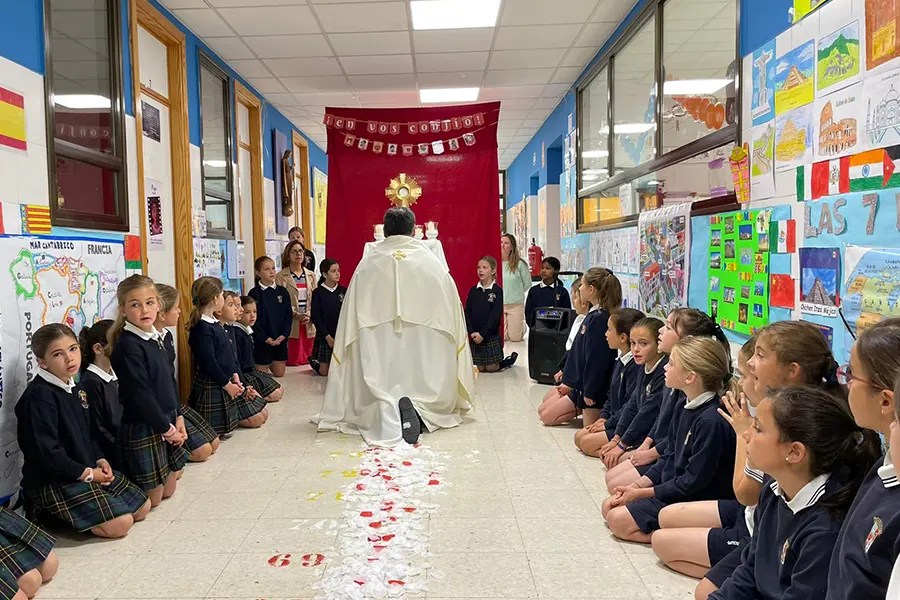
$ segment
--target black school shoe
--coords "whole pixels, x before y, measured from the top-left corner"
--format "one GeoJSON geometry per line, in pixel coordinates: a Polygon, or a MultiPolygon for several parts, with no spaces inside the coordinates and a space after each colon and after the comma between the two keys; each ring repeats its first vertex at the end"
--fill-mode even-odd
{"type": "Polygon", "coordinates": [[[514,351],[511,355],[503,359],[499,364],[499,370],[504,370],[513,366],[516,362],[518,358],[518,354],[514,351]]]}
{"type": "Polygon", "coordinates": [[[421,432],[421,428],[419,416],[414,407],[411,401],[408,397],[403,397],[398,401],[403,439],[409,444],[413,445],[417,443],[421,432]]]}

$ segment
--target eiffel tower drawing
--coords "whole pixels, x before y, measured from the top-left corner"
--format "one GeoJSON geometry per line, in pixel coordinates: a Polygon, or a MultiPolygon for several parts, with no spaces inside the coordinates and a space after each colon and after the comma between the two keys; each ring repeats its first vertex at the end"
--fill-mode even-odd
{"type": "Polygon", "coordinates": [[[805,301],[818,305],[833,306],[835,305],[834,300],[827,292],[824,286],[819,278],[816,278],[814,283],[808,294],[806,296],[805,301]]]}

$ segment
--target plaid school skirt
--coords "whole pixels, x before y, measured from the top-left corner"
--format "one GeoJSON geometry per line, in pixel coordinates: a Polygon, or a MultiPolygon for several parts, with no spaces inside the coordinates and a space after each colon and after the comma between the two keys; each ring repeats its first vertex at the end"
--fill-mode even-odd
{"type": "Polygon", "coordinates": [[[206,444],[212,442],[218,438],[218,436],[215,431],[198,412],[189,406],[182,406],[182,414],[185,426],[188,436],[185,446],[190,453],[206,444]]]}
{"type": "Polygon", "coordinates": [[[251,400],[242,395],[234,398],[239,422],[261,413],[266,407],[267,403],[263,396],[258,396],[251,400]]]}
{"type": "Polygon", "coordinates": [[[121,473],[114,471],[115,478],[109,486],[103,486],[98,483],[73,482],[69,483],[54,483],[25,491],[26,495],[38,509],[71,525],[81,532],[88,531],[119,516],[136,513],[148,499],[144,492],[121,473]]]}
{"type": "Polygon", "coordinates": [[[163,440],[162,435],[152,430],[147,424],[128,424],[122,423],[119,430],[118,442],[123,454],[128,476],[137,486],[146,491],[164,485],[170,475],[183,469],[189,458],[189,452],[183,447],[175,446],[163,440]]]}
{"type": "Polygon", "coordinates": [[[236,403],[223,388],[202,375],[196,374],[193,380],[189,403],[213,429],[220,436],[227,435],[233,432],[239,422],[236,403]]]}
{"type": "Polygon", "coordinates": [[[503,360],[503,348],[501,339],[499,335],[495,335],[484,339],[481,344],[476,344],[470,340],[470,344],[474,366],[482,367],[498,364],[503,360]]]}
{"type": "Polygon", "coordinates": [[[281,388],[281,384],[269,373],[255,370],[242,373],[242,379],[245,379],[247,384],[251,386],[264,397],[267,397],[277,390],[281,388]]]}
{"type": "Polygon", "coordinates": [[[311,358],[317,361],[321,364],[326,365],[330,363],[333,352],[333,348],[327,343],[326,339],[322,338],[316,337],[313,346],[312,354],[311,358]]]}
{"type": "MultiPolygon", "coordinates": [[[[10,583],[4,579],[7,571],[11,574],[13,584],[24,574],[40,566],[48,557],[56,542],[55,538],[33,523],[16,513],[0,506],[0,568],[0,582],[10,583]]],[[[0,583],[0,596],[5,595],[0,583]]]]}

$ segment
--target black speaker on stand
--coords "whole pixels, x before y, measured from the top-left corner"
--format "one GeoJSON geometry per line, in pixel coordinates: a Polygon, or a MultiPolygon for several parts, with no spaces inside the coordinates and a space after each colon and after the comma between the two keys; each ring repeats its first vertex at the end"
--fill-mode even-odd
{"type": "Polygon", "coordinates": [[[530,328],[528,338],[529,366],[529,377],[541,384],[555,385],[554,376],[558,369],[559,363],[566,351],[566,344],[576,313],[571,309],[549,307],[536,309],[534,326],[530,328]]]}

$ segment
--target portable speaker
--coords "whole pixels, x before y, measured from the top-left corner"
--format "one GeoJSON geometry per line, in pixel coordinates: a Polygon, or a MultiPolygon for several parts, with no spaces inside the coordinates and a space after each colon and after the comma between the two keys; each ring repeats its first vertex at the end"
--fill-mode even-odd
{"type": "Polygon", "coordinates": [[[554,377],[558,369],[559,363],[566,351],[566,344],[575,315],[575,310],[560,308],[537,308],[535,314],[535,324],[529,331],[528,343],[529,359],[529,376],[538,383],[550,385],[555,384],[554,377]]]}

